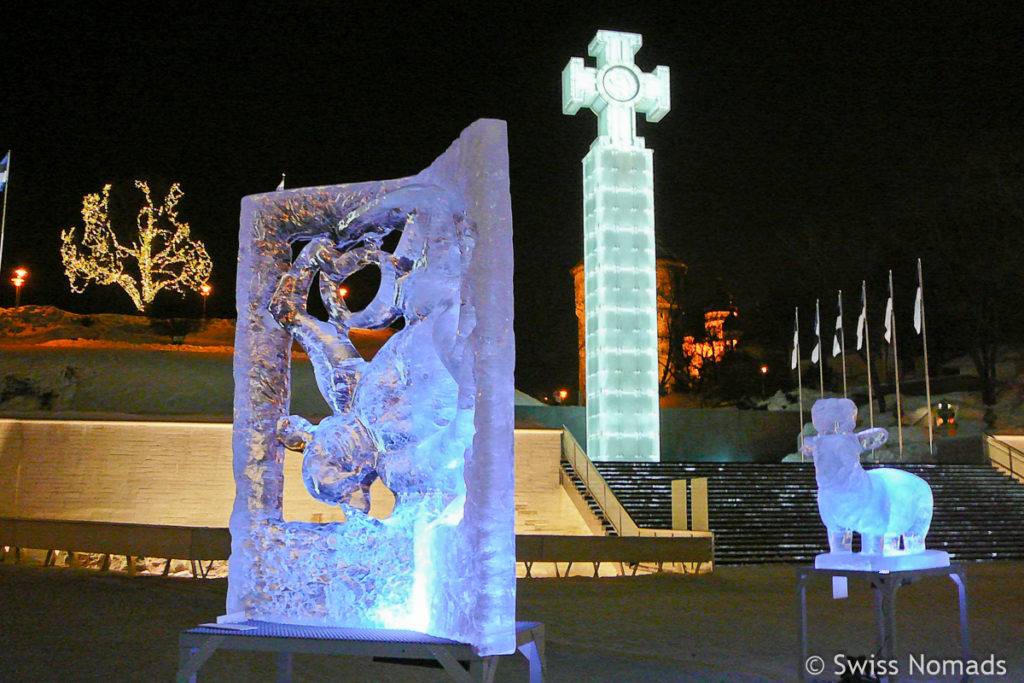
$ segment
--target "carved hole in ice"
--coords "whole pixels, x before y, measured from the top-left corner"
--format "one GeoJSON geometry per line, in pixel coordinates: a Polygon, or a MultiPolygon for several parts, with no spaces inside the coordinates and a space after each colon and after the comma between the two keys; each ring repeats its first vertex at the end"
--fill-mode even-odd
{"type": "Polygon", "coordinates": [[[375,264],[370,264],[357,271],[344,280],[341,286],[345,287],[348,293],[345,300],[350,311],[354,312],[361,311],[372,302],[380,287],[381,275],[380,268],[375,264]]]}

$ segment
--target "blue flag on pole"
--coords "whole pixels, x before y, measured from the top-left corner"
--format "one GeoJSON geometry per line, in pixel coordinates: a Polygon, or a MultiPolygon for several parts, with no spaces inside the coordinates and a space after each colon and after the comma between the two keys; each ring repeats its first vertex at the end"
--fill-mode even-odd
{"type": "Polygon", "coordinates": [[[10,152],[8,152],[0,163],[0,189],[2,189],[6,186],[8,178],[8,169],[10,152]]]}

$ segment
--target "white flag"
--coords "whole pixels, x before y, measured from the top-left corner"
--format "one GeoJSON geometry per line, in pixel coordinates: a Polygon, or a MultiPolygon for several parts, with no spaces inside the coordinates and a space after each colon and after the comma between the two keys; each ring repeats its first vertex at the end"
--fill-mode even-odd
{"type": "Polygon", "coordinates": [[[280,182],[276,189],[276,191],[281,191],[285,189],[285,173],[282,173],[282,177],[280,182]]]}
{"type": "Polygon", "coordinates": [[[791,369],[797,369],[799,362],[799,337],[798,314],[794,325],[793,342],[793,346],[791,360],[791,369]]]}
{"type": "Polygon", "coordinates": [[[890,293],[887,301],[884,322],[884,337],[885,341],[891,343],[892,339],[893,317],[893,300],[891,292],[890,293]]]}
{"type": "Polygon", "coordinates": [[[864,333],[866,326],[866,300],[862,295],[862,308],[857,321],[856,330],[857,338],[856,347],[858,351],[862,348],[864,340],[864,333]]]}
{"type": "Polygon", "coordinates": [[[842,309],[841,294],[840,292],[838,302],[838,309],[833,342],[832,356],[835,357],[839,355],[842,351],[842,347],[841,338],[843,334],[842,317],[842,309]]]}
{"type": "Polygon", "coordinates": [[[811,360],[812,364],[818,363],[820,358],[820,346],[821,348],[820,329],[818,311],[816,305],[816,311],[814,331],[816,339],[816,344],[811,353],[811,360]]]}
{"type": "Polygon", "coordinates": [[[919,335],[922,330],[922,320],[923,316],[922,299],[922,286],[919,284],[916,291],[914,307],[914,318],[913,322],[915,330],[919,335]]]}

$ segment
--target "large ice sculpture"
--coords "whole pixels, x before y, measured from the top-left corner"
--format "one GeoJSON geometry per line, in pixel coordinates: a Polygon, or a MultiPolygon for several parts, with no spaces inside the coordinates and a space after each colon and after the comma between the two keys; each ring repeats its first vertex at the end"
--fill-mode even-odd
{"type": "Polygon", "coordinates": [[[237,492],[231,523],[228,611],[265,621],[415,630],[470,643],[483,655],[515,652],[515,571],[513,481],[513,417],[512,248],[505,122],[482,120],[467,128],[449,150],[419,175],[398,180],[291,190],[247,197],[242,201],[235,370],[234,467],[237,492]],[[311,496],[344,509],[346,522],[321,524],[285,521],[282,516],[283,465],[286,449],[303,451],[303,479],[311,496]],[[317,384],[333,414],[317,424],[289,412],[290,349],[296,340],[313,361],[317,384]],[[373,301],[361,311],[349,310],[338,286],[363,267],[379,269],[381,283],[373,301]],[[371,361],[363,360],[349,339],[350,329],[399,327],[371,361]],[[384,521],[368,516],[370,484],[378,477],[395,495],[394,513],[384,521]],[[313,284],[328,313],[326,322],[310,314],[305,303],[313,284]]]}
{"type": "Polygon", "coordinates": [[[830,552],[816,556],[816,567],[837,569],[894,570],[949,566],[949,557],[945,551],[926,550],[925,543],[933,512],[933,499],[930,487],[924,480],[906,471],[889,468],[863,469],[859,458],[862,452],[882,446],[888,437],[887,431],[879,427],[854,433],[858,409],[852,400],[844,399],[818,399],[812,409],[812,421],[819,435],[804,439],[804,452],[813,458],[816,473],[818,508],[827,530],[830,552]],[[858,553],[852,553],[853,532],[860,534],[862,550],[858,553]]]}
{"type": "Polygon", "coordinates": [[[583,161],[584,225],[584,279],[587,454],[592,460],[655,461],[660,460],[657,288],[654,222],[653,153],[636,134],[636,113],[644,113],[649,122],[659,122],[670,110],[669,67],[657,66],[652,73],[642,73],[633,60],[643,41],[639,34],[600,30],[588,46],[589,55],[596,58],[597,68],[584,66],[583,58],[572,58],[563,71],[563,114],[574,115],[583,107],[590,108],[598,119],[598,136],[583,161]]]}

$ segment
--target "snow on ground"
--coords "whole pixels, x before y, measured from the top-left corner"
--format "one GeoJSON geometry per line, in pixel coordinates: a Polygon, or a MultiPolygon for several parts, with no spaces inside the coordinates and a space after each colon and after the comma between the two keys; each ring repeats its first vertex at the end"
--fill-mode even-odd
{"type": "MultiPolygon", "coordinates": [[[[669,574],[615,578],[521,579],[518,583],[517,613],[520,620],[542,621],[547,627],[548,682],[741,683],[795,681],[798,658],[797,620],[793,567],[787,564],[718,568],[711,576],[669,574]]],[[[0,563],[0,679],[7,681],[145,682],[173,680],[177,666],[177,633],[223,614],[227,581],[165,578],[0,563]]],[[[974,679],[983,683],[1019,683],[1024,680],[1022,562],[971,564],[967,569],[973,658],[1006,660],[1007,676],[974,679]]],[[[933,577],[900,589],[897,612],[897,655],[905,673],[910,655],[936,660],[958,656],[958,616],[955,585],[949,580],[933,577]]],[[[808,589],[809,651],[824,658],[832,668],[835,656],[869,656],[875,651],[872,591],[862,582],[851,581],[849,599],[832,601],[828,581],[818,580],[808,589]]],[[[295,683],[318,681],[399,681],[439,683],[448,680],[440,671],[392,665],[351,658],[295,656],[295,683]]],[[[275,676],[273,655],[220,651],[209,661],[198,680],[210,682],[270,682],[275,676]]],[[[520,657],[509,657],[499,667],[497,681],[527,681],[526,669],[520,657]]],[[[902,680],[948,682],[956,679],[948,676],[902,676],[902,680]]],[[[838,681],[837,674],[818,680],[838,681]]]]}
{"type": "MultiPolygon", "coordinates": [[[[719,567],[711,576],[658,575],[629,578],[519,580],[518,618],[547,623],[549,681],[687,681],[697,683],[744,683],[795,680],[797,633],[792,566],[719,567]]],[[[0,415],[40,418],[161,416],[165,419],[230,420],[232,399],[231,351],[234,335],[233,321],[214,320],[176,345],[138,316],[77,316],[43,306],[0,311],[0,415]]],[[[177,661],[177,633],[222,614],[227,581],[167,578],[9,564],[0,565],[0,681],[172,681],[177,661]]],[[[968,565],[973,656],[1006,659],[1009,672],[1006,677],[980,677],[979,681],[1024,682],[1024,591],[1020,590],[1024,562],[997,562],[968,565]]],[[[938,658],[956,656],[957,636],[955,592],[952,582],[933,578],[901,589],[898,604],[898,651],[938,658]]],[[[811,651],[830,660],[839,653],[871,655],[875,648],[869,589],[851,582],[849,600],[833,601],[824,582],[809,592],[811,651]]],[[[439,671],[328,657],[295,657],[295,681],[447,681],[439,671]]],[[[205,681],[272,681],[275,667],[270,655],[218,652],[203,671],[205,681]]],[[[297,353],[293,381],[293,410],[310,415],[326,414],[305,359],[297,353]]],[[[1001,394],[996,428],[1024,430],[1019,382],[1001,394]]],[[[960,405],[960,430],[981,430],[983,410],[975,394],[945,396],[960,405]]],[[[525,665],[512,658],[499,669],[498,681],[526,681],[525,665]]],[[[923,399],[907,396],[908,415],[923,407],[923,399]]],[[[774,409],[795,409],[796,402],[773,397],[774,409]]],[[[364,341],[370,353],[385,340],[375,336],[364,341]]],[[[883,414],[875,422],[894,431],[892,417],[883,414]]],[[[805,410],[818,398],[814,391],[805,394],[805,410]]],[[[936,676],[908,680],[953,681],[936,676]]],[[[925,431],[908,424],[907,434],[925,431]]]]}
{"type": "MultiPolygon", "coordinates": [[[[235,331],[234,320],[207,320],[197,331],[187,332],[179,344],[143,316],[103,314],[77,315],[51,307],[27,306],[16,309],[0,309],[0,412],[3,416],[51,419],[86,417],[114,419],[145,416],[206,421],[231,421],[233,398],[232,358],[235,331]]],[[[329,410],[318,392],[308,358],[299,349],[293,349],[292,407],[295,412],[314,417],[328,415],[329,410]]],[[[388,332],[355,331],[352,336],[364,356],[371,358],[390,336],[388,332]]]]}

